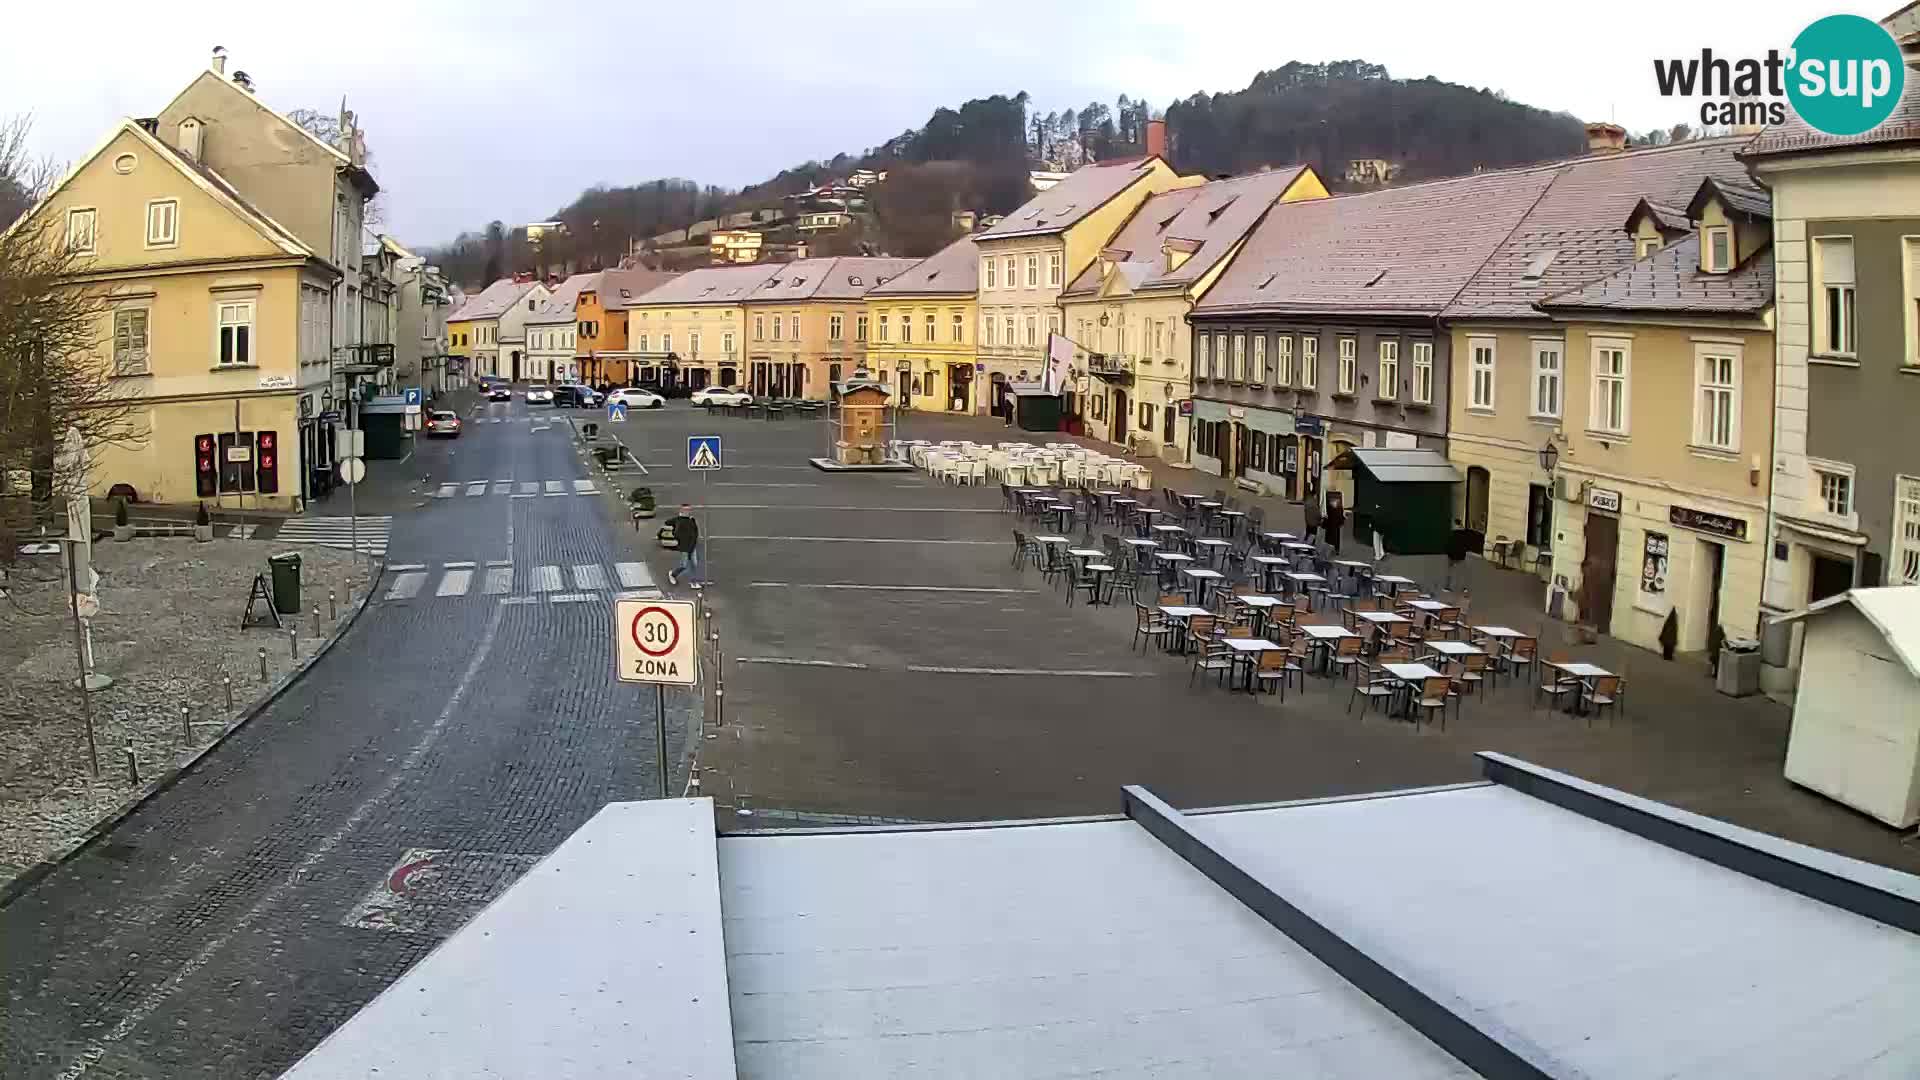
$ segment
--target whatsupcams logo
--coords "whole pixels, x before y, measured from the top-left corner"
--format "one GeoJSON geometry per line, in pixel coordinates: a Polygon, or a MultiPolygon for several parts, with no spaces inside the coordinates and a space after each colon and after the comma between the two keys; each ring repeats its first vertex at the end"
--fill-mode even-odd
{"type": "Polygon", "coordinates": [[[1656,80],[1661,96],[1710,98],[1700,106],[1701,124],[1708,126],[1763,125],[1784,123],[1788,105],[1809,125],[1822,133],[1843,136],[1863,133],[1883,123],[1898,103],[1904,90],[1906,70],[1898,44],[1881,25],[1857,15],[1832,15],[1812,23],[1798,35],[1786,53],[1770,49],[1764,57],[1728,59],[1704,48],[1698,57],[1654,59],[1656,80]]]}

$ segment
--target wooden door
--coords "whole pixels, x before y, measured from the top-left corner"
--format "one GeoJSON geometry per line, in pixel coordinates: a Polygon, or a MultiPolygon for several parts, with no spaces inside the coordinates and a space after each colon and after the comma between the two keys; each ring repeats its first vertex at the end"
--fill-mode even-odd
{"type": "Polygon", "coordinates": [[[1619,523],[1616,517],[1590,512],[1586,516],[1585,535],[1585,551],[1581,568],[1581,589],[1580,608],[1582,620],[1604,633],[1610,632],[1611,618],[1615,586],[1619,523]]]}

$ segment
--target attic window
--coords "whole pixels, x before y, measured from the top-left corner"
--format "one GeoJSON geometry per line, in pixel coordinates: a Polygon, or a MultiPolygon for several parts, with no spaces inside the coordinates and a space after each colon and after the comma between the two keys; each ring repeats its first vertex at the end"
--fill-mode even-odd
{"type": "Polygon", "coordinates": [[[1528,263],[1521,277],[1522,283],[1537,283],[1541,281],[1548,266],[1552,263],[1559,253],[1558,249],[1549,249],[1535,255],[1528,263]]]}
{"type": "Polygon", "coordinates": [[[620,294],[623,299],[631,297],[630,291],[626,288],[620,288],[620,294]]]}
{"type": "Polygon", "coordinates": [[[1708,273],[1725,273],[1733,269],[1733,251],[1732,230],[1724,225],[1704,229],[1705,260],[1702,268],[1708,273]]]}
{"type": "Polygon", "coordinates": [[[803,277],[797,277],[792,279],[789,285],[790,288],[797,288],[801,287],[806,279],[803,277]]]}
{"type": "Polygon", "coordinates": [[[855,286],[861,286],[863,282],[861,277],[857,275],[853,275],[848,278],[849,284],[855,286]]]}
{"type": "Polygon", "coordinates": [[[885,285],[890,279],[890,278],[883,276],[876,278],[876,285],[885,285]]]}
{"type": "Polygon", "coordinates": [[[1276,279],[1277,274],[1269,273],[1256,288],[1263,289],[1269,286],[1276,279]]]}
{"type": "Polygon", "coordinates": [[[1209,223],[1216,221],[1237,199],[1236,195],[1209,212],[1209,223]]]}
{"type": "Polygon", "coordinates": [[[1635,256],[1636,260],[1644,258],[1662,249],[1663,245],[1662,238],[1656,236],[1652,237],[1636,237],[1636,249],[1635,256]]]}
{"type": "Polygon", "coordinates": [[[1389,269],[1380,269],[1371,279],[1367,281],[1364,287],[1370,288],[1376,285],[1386,277],[1389,272],[1389,269]]]}

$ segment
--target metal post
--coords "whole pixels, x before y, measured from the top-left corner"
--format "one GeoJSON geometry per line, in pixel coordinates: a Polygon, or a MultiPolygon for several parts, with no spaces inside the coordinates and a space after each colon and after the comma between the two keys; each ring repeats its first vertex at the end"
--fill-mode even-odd
{"type": "Polygon", "coordinates": [[[136,785],[140,782],[137,759],[134,749],[132,738],[127,738],[124,751],[129,784],[136,785]]]}
{"type": "Polygon", "coordinates": [[[656,683],[656,725],[658,774],[661,798],[668,798],[668,783],[669,771],[667,754],[666,701],[664,685],[656,683]]]}
{"type": "Polygon", "coordinates": [[[233,708],[233,703],[232,680],[230,675],[223,675],[222,681],[225,695],[226,708],[230,710],[233,708]]]}
{"type": "Polygon", "coordinates": [[[268,680],[268,667],[265,648],[262,647],[257,650],[260,667],[261,677],[261,681],[264,685],[268,680]]]}
{"type": "Polygon", "coordinates": [[[314,636],[318,639],[321,635],[321,626],[320,607],[316,604],[313,609],[312,615],[314,630],[314,636]]]}
{"type": "Polygon", "coordinates": [[[337,621],[337,596],[335,590],[330,589],[328,595],[329,621],[337,621]]]}
{"type": "Polygon", "coordinates": [[[291,659],[297,662],[298,658],[298,650],[297,629],[290,626],[288,629],[288,636],[290,647],[290,655],[291,659]]]}
{"type": "Polygon", "coordinates": [[[191,707],[183,704],[181,709],[183,746],[192,746],[192,732],[191,707]]]}
{"type": "Polygon", "coordinates": [[[69,584],[69,602],[79,675],[78,682],[92,775],[99,775],[99,764],[95,732],[87,683],[88,670],[85,639],[78,607],[77,572],[77,560],[73,547],[73,540],[62,546],[66,556],[69,584]]]}

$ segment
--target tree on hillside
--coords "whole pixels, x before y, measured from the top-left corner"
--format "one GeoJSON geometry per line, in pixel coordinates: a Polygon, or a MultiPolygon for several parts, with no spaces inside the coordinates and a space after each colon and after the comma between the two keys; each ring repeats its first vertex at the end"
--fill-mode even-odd
{"type": "Polygon", "coordinates": [[[880,245],[889,255],[920,258],[936,252],[959,235],[952,222],[953,211],[980,206],[980,178],[971,162],[944,161],[893,167],[887,180],[874,188],[869,198],[880,235],[880,245]]]}
{"type": "Polygon", "coordinates": [[[481,285],[482,288],[501,278],[505,267],[505,230],[502,222],[496,219],[487,226],[485,241],[485,261],[481,285]]]}

